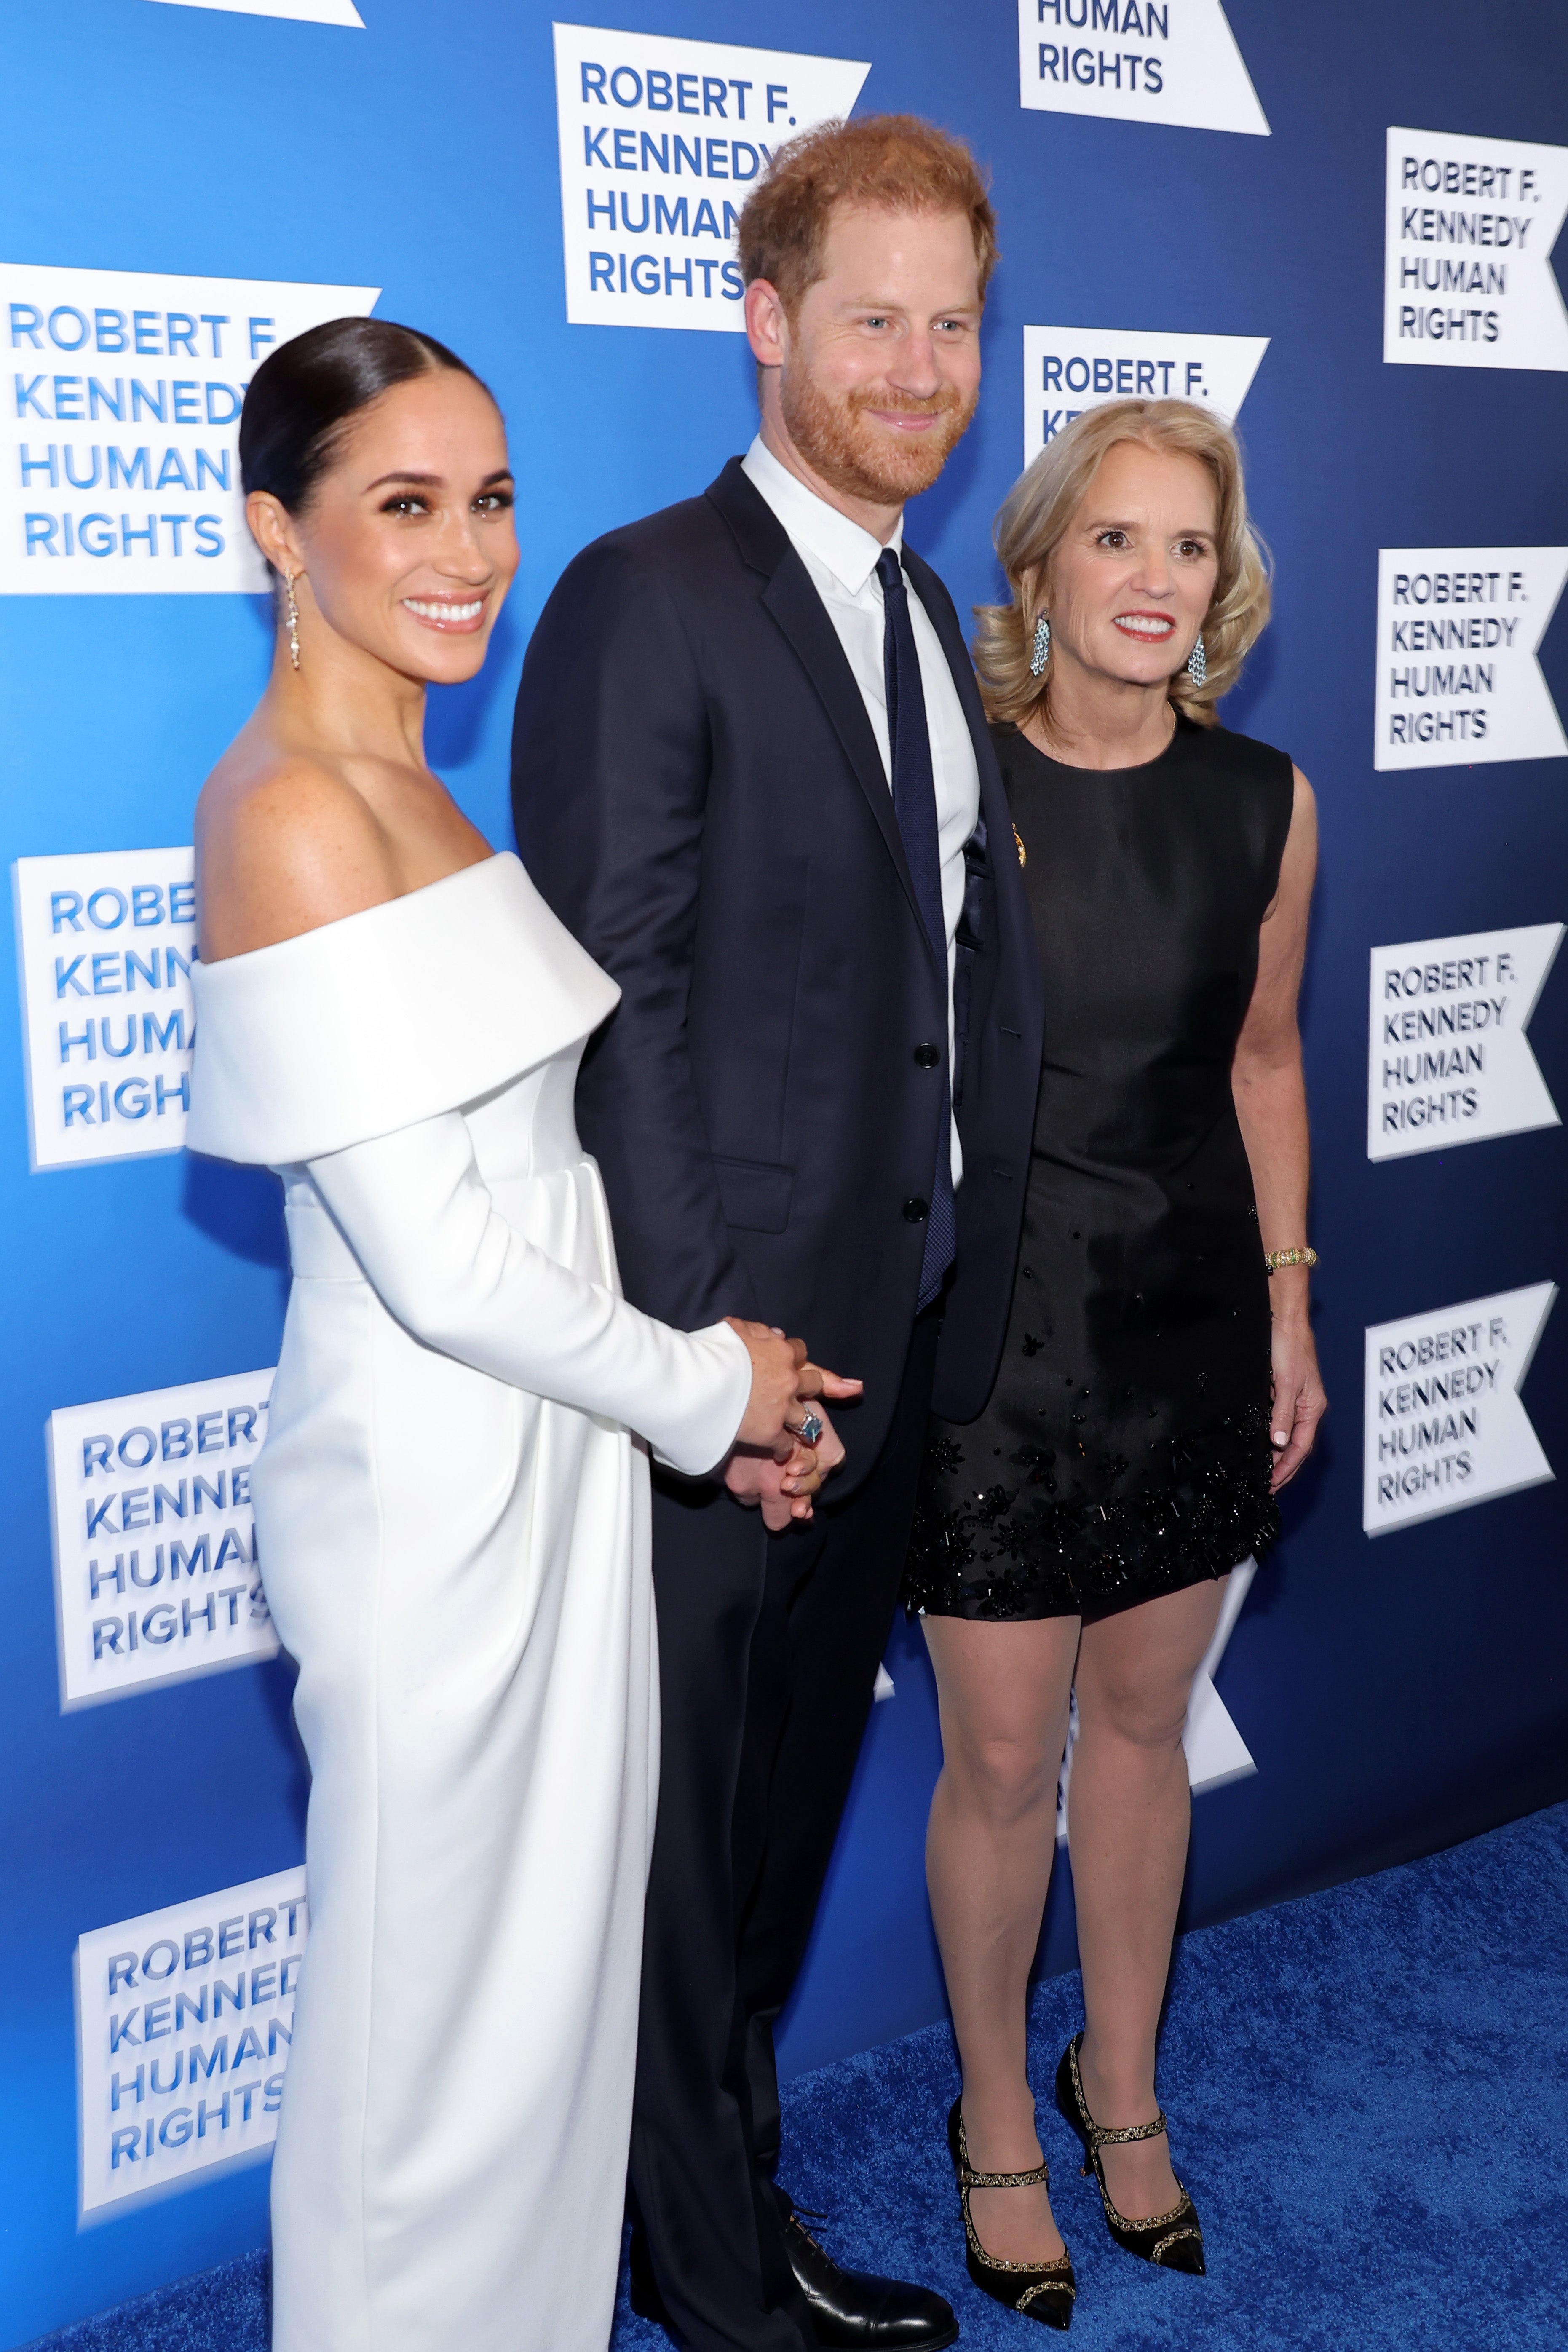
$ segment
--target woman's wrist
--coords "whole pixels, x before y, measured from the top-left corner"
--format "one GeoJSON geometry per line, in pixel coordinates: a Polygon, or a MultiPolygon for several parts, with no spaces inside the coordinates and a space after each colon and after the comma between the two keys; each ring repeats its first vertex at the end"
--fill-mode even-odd
{"type": "Polygon", "coordinates": [[[1272,1317],[1275,1324],[1310,1326],[1310,1269],[1304,1265],[1277,1268],[1268,1277],[1268,1286],[1272,1317]]]}

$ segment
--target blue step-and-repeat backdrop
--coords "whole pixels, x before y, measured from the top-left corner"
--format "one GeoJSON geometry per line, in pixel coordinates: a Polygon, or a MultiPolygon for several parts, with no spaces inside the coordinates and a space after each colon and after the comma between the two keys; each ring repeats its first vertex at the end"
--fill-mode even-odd
{"type": "MultiPolygon", "coordinates": [[[[597,0],[570,25],[530,0],[20,0],[8,10],[0,183],[0,840],[12,880],[14,1013],[0,1019],[0,1233],[5,1255],[1,1890],[0,2342],[7,2346],[258,2243],[308,1911],[301,1864],[305,1784],[249,1511],[288,1283],[279,1195],[269,1178],[186,1158],[195,794],[263,683],[271,625],[240,512],[235,418],[260,357],[316,320],[372,309],[449,341],[496,388],[518,465],[522,568],[484,677],[432,710],[432,761],[491,839],[504,844],[510,701],[531,624],[560,568],[594,534],[701,488],[753,429],[732,228],[746,191],[788,131],[851,108],[919,110],[966,135],[994,173],[1002,238],[979,421],[910,528],[964,606],[995,593],[989,519],[1025,460],[1085,405],[1128,393],[1181,394],[1240,417],[1257,514],[1278,561],[1276,618],[1225,716],[1295,755],[1321,793],[1324,861],[1305,997],[1322,1356],[1332,1407],[1318,1458],[1289,1497],[1288,1533],[1201,1679],[1187,1746],[1196,1799],[1188,1925],[1277,1899],[1451,1842],[1568,1791],[1563,1459],[1568,1317],[1552,1311],[1563,1265],[1568,977],[1553,969],[1568,911],[1568,658],[1552,614],[1568,572],[1568,321],[1551,257],[1568,205],[1568,21],[1558,1],[1259,0],[597,0]]],[[[938,1743],[921,1645],[900,1628],[784,2058],[793,2072],[942,2014],[920,1854],[938,1743]]],[[[1059,1873],[1043,1964],[1072,1964],[1070,1885],[1059,1873]]]]}

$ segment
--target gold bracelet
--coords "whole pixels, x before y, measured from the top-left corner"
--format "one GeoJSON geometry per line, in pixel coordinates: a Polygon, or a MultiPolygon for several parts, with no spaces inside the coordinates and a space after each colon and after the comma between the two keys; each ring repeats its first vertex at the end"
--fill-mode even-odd
{"type": "Polygon", "coordinates": [[[1310,1267],[1318,1263],[1318,1254],[1310,1245],[1267,1253],[1265,1258],[1266,1269],[1270,1276],[1279,1269],[1299,1265],[1310,1267]]]}

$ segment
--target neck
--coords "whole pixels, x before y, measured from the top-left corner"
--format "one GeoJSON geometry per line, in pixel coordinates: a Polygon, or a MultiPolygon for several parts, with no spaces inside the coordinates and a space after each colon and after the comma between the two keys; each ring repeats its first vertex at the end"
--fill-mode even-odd
{"type": "Polygon", "coordinates": [[[335,759],[369,759],[425,770],[423,734],[426,693],[424,681],[406,676],[342,638],[314,613],[313,625],[301,628],[301,662],[298,671],[292,666],[286,631],[279,630],[263,706],[281,739],[300,752],[335,759]]]}
{"type": "Polygon", "coordinates": [[[1063,648],[1054,655],[1048,697],[1031,715],[1023,730],[1044,751],[1076,767],[1107,770],[1142,765],[1160,756],[1172,739],[1176,719],[1164,681],[1145,687],[1083,669],[1063,648]]]}
{"type": "Polygon", "coordinates": [[[835,487],[818,473],[793,437],[783,417],[774,369],[769,371],[763,389],[759,435],[771,455],[817,497],[887,546],[899,528],[903,510],[901,503],[888,505],[856,497],[835,487]]]}

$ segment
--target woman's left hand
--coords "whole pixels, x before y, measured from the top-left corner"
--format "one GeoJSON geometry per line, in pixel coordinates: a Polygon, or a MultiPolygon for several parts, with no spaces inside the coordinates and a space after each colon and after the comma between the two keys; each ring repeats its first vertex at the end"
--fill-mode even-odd
{"type": "Polygon", "coordinates": [[[1270,1436],[1275,1456],[1271,1476],[1271,1491],[1277,1493],[1295,1475],[1311,1450],[1327,1402],[1310,1328],[1304,1319],[1275,1319],[1272,1328],[1272,1393],[1270,1436]]]}

